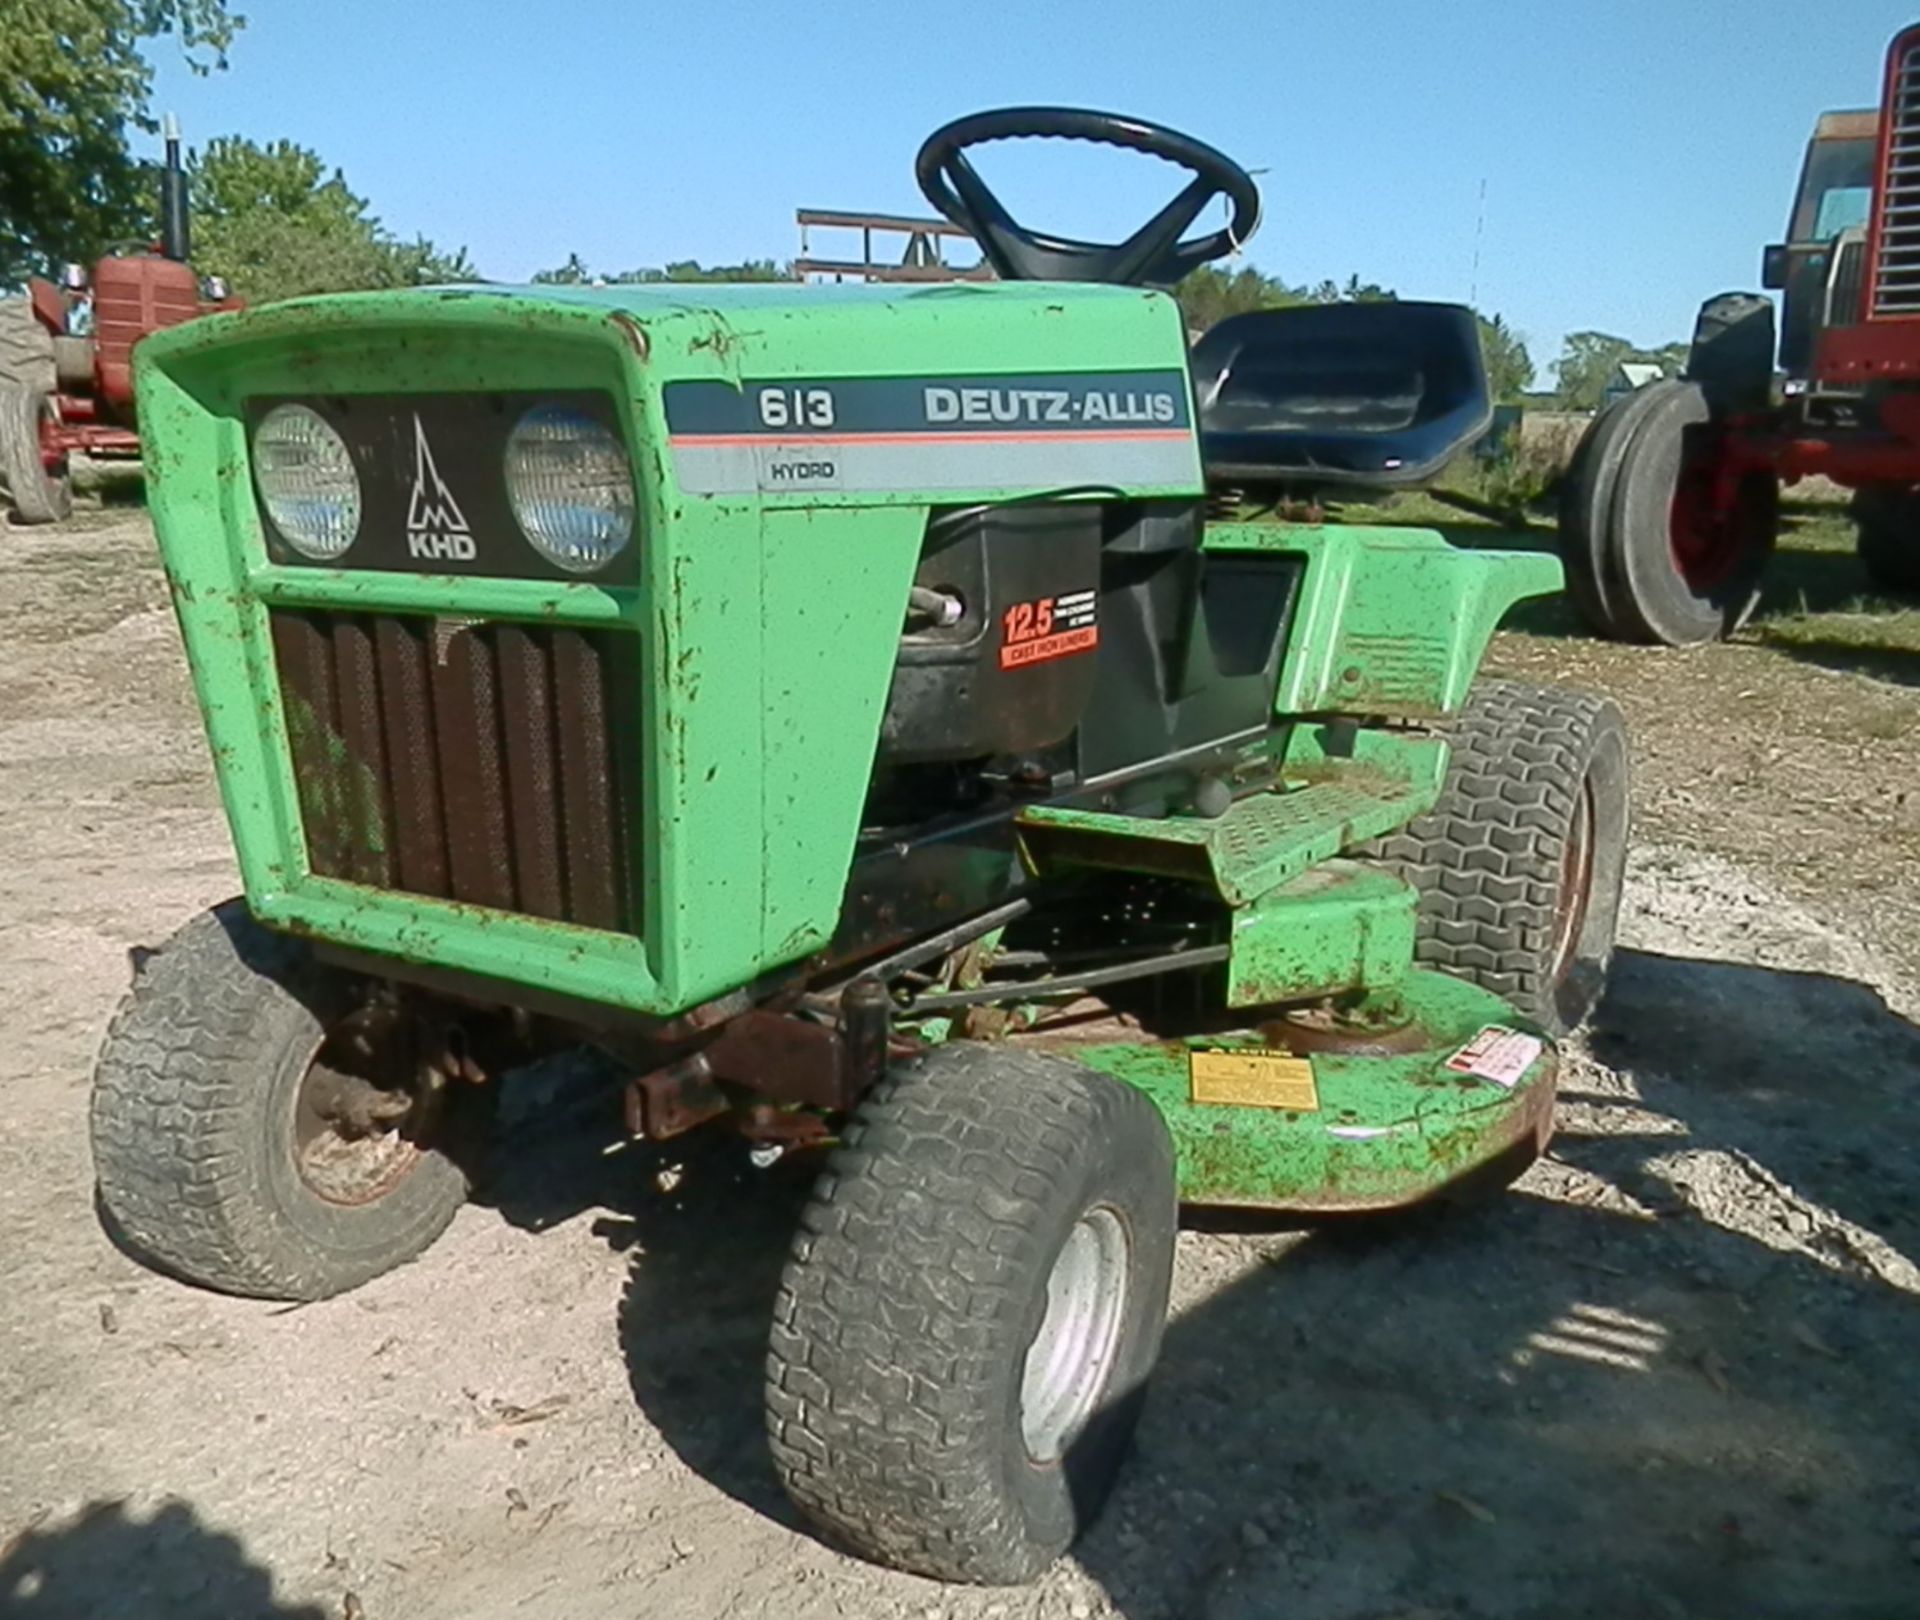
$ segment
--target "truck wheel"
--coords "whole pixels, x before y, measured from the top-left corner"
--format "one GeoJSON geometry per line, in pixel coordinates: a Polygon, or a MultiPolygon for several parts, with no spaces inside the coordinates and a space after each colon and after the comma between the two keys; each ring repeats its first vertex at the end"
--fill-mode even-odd
{"type": "Polygon", "coordinates": [[[36,316],[27,297],[0,299],[0,385],[15,384],[36,393],[52,393],[56,390],[55,335],[36,316]]]}
{"type": "Polygon", "coordinates": [[[61,521],[72,513],[71,482],[64,469],[58,473],[49,472],[41,456],[40,441],[41,424],[53,415],[52,395],[33,392],[16,384],[0,382],[0,480],[7,489],[15,521],[27,525],[61,521]]]}
{"type": "Polygon", "coordinates": [[[100,1204],[114,1234],[136,1253],[178,1277],[229,1293],[309,1301],[353,1288],[418,1255],[440,1234],[468,1195],[468,1179],[455,1155],[482,1141],[491,1088],[433,1078],[419,1061],[413,1023],[378,996],[375,982],[317,964],[302,943],[262,930],[237,900],[194,918],[144,962],[109,1028],[93,1079],[91,1138],[100,1204]]]}
{"type": "Polygon", "coordinates": [[[1586,692],[1489,680],[1477,683],[1452,728],[1450,760],[1440,799],[1433,809],[1369,850],[1411,882],[1418,893],[1416,961],[1494,991],[1555,1036],[1573,1030],[1589,1016],[1604,986],[1620,908],[1629,824],[1629,770],[1625,721],[1612,701],[1586,692]]]}
{"type": "Polygon", "coordinates": [[[1559,523],[1560,548],[1566,571],[1568,594],[1580,616],[1596,634],[1611,640],[1639,640],[1639,628],[1623,616],[1619,605],[1625,582],[1619,577],[1619,563],[1610,548],[1610,523],[1622,462],[1645,413],[1658,397],[1645,387],[1618,400],[1599,413],[1583,435],[1563,486],[1559,523]]]}
{"type": "Polygon", "coordinates": [[[1858,556],[1875,588],[1895,594],[1920,594],[1920,490],[1899,486],[1872,486],[1856,492],[1851,506],[1856,523],[1858,556]]]}
{"type": "Polygon", "coordinates": [[[864,1101],[807,1207],[776,1305],[765,1396],[774,1464],[792,1498],[818,1524],[866,1557],[942,1580],[1021,1584],[1043,1572],[1097,1515],[1126,1451],[1160,1344],[1169,1292],[1177,1214],[1173,1149],[1165,1123],[1143,1093],[1062,1058],[960,1041],[896,1071],[864,1101]]]}
{"type": "Polygon", "coordinates": [[[1623,583],[1615,604],[1618,617],[1640,641],[1678,647],[1729,637],[1743,625],[1759,601],[1761,579],[1775,544],[1779,523],[1778,481],[1767,471],[1724,477],[1725,442],[1700,384],[1668,379],[1640,391],[1651,397],[1625,447],[1603,541],[1614,577],[1623,583]]]}

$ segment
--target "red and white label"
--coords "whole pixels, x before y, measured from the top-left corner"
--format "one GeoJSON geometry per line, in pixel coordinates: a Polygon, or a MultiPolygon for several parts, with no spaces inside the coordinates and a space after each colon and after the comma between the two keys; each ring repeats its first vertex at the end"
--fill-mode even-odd
{"type": "Polygon", "coordinates": [[[1098,643],[1096,592],[1090,589],[1013,604],[1002,616],[1003,640],[1000,652],[1000,667],[1004,670],[1021,668],[1065,656],[1091,651],[1098,643]]]}
{"type": "Polygon", "coordinates": [[[1484,1079],[1508,1089],[1516,1086],[1544,1049],[1543,1039],[1502,1026],[1486,1026],[1446,1061],[1445,1067],[1451,1071],[1484,1079]]]}

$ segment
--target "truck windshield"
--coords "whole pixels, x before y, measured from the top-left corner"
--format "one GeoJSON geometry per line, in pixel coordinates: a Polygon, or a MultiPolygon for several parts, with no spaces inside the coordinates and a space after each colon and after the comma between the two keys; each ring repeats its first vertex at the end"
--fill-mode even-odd
{"type": "Polygon", "coordinates": [[[1866,227],[1870,220],[1875,146],[1874,139],[1819,139],[1810,146],[1789,236],[1795,242],[1829,242],[1849,228],[1866,227]]]}

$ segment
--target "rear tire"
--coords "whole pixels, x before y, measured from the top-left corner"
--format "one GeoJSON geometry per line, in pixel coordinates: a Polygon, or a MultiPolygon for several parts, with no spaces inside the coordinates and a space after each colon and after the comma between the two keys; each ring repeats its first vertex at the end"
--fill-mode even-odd
{"type": "Polygon", "coordinates": [[[1856,524],[1858,556],[1875,588],[1894,594],[1920,594],[1920,489],[1900,486],[1872,486],[1856,492],[1851,506],[1856,524]]]}
{"type": "Polygon", "coordinates": [[[51,394],[56,391],[55,335],[36,316],[27,297],[0,300],[0,385],[15,384],[35,393],[51,394]]]}
{"type": "Polygon", "coordinates": [[[1416,961],[1497,993],[1553,1035],[1565,1034],[1588,1018],[1604,987],[1619,915],[1629,828],[1629,763],[1624,719],[1611,700],[1580,691],[1488,680],[1477,683],[1452,728],[1448,773],[1436,807],[1370,851],[1412,883],[1418,894],[1416,961]]]}
{"type": "Polygon", "coordinates": [[[51,394],[31,391],[17,384],[0,382],[0,481],[6,487],[15,521],[28,526],[63,521],[72,511],[71,481],[65,472],[49,473],[42,459],[40,445],[41,426],[53,410],[51,394]]]}
{"type": "Polygon", "coordinates": [[[452,1152],[463,1139],[478,1140],[492,1090],[454,1081],[430,1132],[406,1126],[301,1150],[303,1087],[328,1036],[365,1005],[373,982],[316,963],[303,943],[263,930],[236,900],[192,920],[142,964],[109,1029],[95,1072],[91,1111],[92,1146],[100,1207],[123,1245],[171,1274],[227,1293],[311,1301],[355,1287],[417,1256],[436,1239],[468,1196],[468,1179],[452,1152]],[[373,1172],[353,1177],[363,1161],[373,1172]]]}
{"type": "Polygon", "coordinates": [[[774,1463],[791,1497],[813,1521],[868,1558],[942,1580],[1021,1584],[1040,1575],[1098,1514],[1131,1439],[1164,1327],[1177,1216],[1173,1147],[1163,1119],[1143,1094],[1090,1068],[1041,1054],[961,1041],[896,1071],[864,1101],[805,1212],[776,1306],[765,1395],[774,1463]]]}

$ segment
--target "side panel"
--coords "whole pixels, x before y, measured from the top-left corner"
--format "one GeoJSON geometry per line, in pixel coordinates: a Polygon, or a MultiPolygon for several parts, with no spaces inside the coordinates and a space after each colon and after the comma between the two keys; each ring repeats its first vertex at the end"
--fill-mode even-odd
{"type": "Polygon", "coordinates": [[[1417,719],[1451,714],[1463,703],[1493,631],[1515,602],[1560,591],[1564,576],[1558,558],[1535,552],[1463,550],[1428,530],[1251,523],[1212,525],[1205,536],[1208,551],[1292,551],[1308,558],[1300,605],[1276,696],[1276,711],[1283,715],[1338,713],[1417,719]]]}

